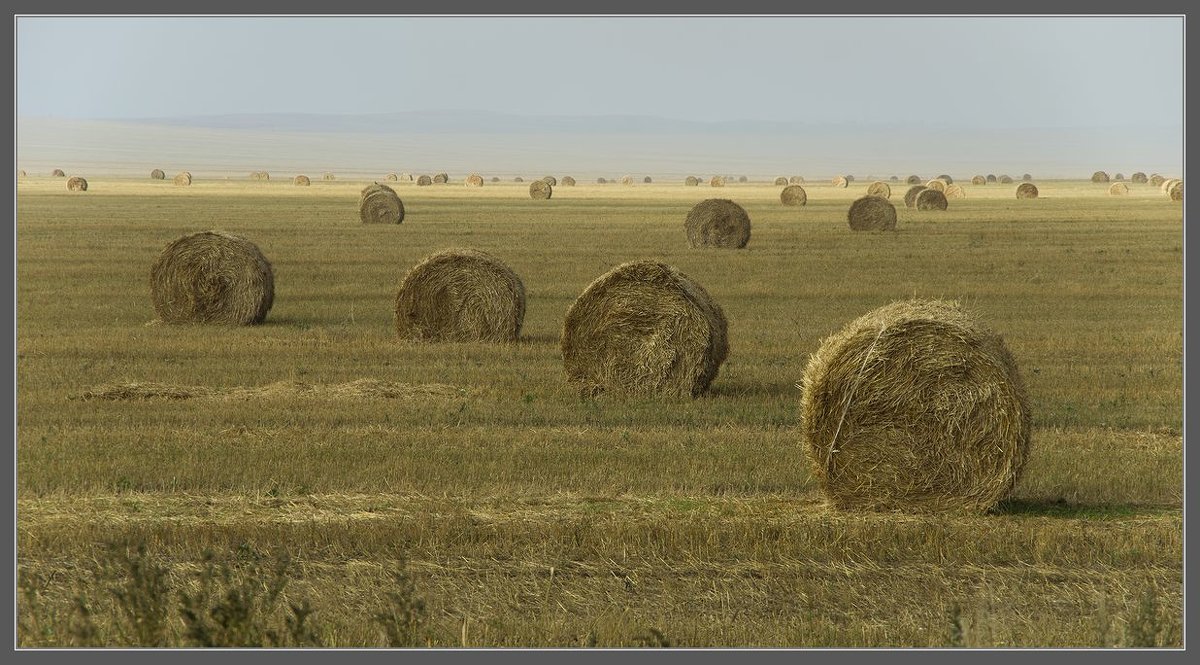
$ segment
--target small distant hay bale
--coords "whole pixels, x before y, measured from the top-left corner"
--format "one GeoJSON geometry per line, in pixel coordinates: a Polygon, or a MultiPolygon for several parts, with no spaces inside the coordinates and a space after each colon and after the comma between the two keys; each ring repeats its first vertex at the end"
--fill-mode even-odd
{"type": "Polygon", "coordinates": [[[293,180],[293,184],[296,186],[310,186],[311,182],[309,177],[305,175],[301,174],[302,175],[296,175],[293,180]]]}
{"type": "Polygon", "coordinates": [[[1170,200],[1177,202],[1182,202],[1184,194],[1184,184],[1182,180],[1177,180],[1169,190],[1168,193],[1170,200]]]}
{"type": "Polygon", "coordinates": [[[1163,181],[1160,185],[1160,191],[1164,194],[1168,194],[1170,189],[1178,180],[1172,178],[1168,178],[1163,181]]]}
{"type": "Polygon", "coordinates": [[[482,177],[477,174],[470,174],[465,180],[465,185],[471,187],[481,187],[484,185],[484,181],[482,177]]]}
{"type": "Polygon", "coordinates": [[[654,261],[637,261],[620,265],[592,282],[570,307],[563,325],[561,348],[568,381],[588,396],[608,393],[647,396],[696,397],[706,392],[728,354],[727,320],[721,308],[702,286],[670,265],[654,261]]]}
{"type": "Polygon", "coordinates": [[[876,181],[867,187],[867,194],[871,196],[878,196],[886,199],[891,197],[891,188],[887,183],[880,181],[876,181]]]}
{"type": "Polygon", "coordinates": [[[915,202],[915,208],[920,211],[925,211],[936,210],[943,211],[948,208],[948,200],[943,190],[928,188],[917,195],[915,202]]]}
{"type": "Polygon", "coordinates": [[[335,174],[328,172],[324,172],[322,178],[325,181],[335,181],[336,179],[335,174]]]}
{"type": "Polygon", "coordinates": [[[779,176],[774,179],[774,186],[784,186],[789,185],[788,178],[783,176],[779,176]]]}
{"type": "Polygon", "coordinates": [[[564,176],[561,180],[560,184],[563,186],[570,186],[572,187],[577,185],[576,179],[571,176],[564,176]]]}
{"type": "Polygon", "coordinates": [[[417,186],[429,186],[433,184],[433,180],[430,176],[426,175],[420,175],[416,182],[417,186]]]}
{"type": "Polygon", "coordinates": [[[1143,172],[1134,172],[1130,177],[1130,182],[1137,184],[1146,184],[1148,181],[1147,175],[1143,172]]]}
{"type": "Polygon", "coordinates": [[[844,188],[848,187],[849,181],[845,176],[840,176],[840,175],[833,178],[831,182],[832,185],[837,188],[844,188]]]}
{"type": "Polygon", "coordinates": [[[634,184],[634,180],[632,176],[627,175],[620,178],[620,183],[624,185],[630,185],[634,184]]]}
{"type": "Polygon", "coordinates": [[[433,184],[444,184],[448,183],[449,179],[449,175],[443,172],[434,175],[432,179],[433,184]]]}
{"type": "Polygon", "coordinates": [[[740,183],[747,183],[748,181],[748,177],[743,175],[744,176],[739,176],[738,181],[740,183]]]}
{"type": "Polygon", "coordinates": [[[273,272],[270,264],[255,244],[241,237],[217,231],[207,231],[182,236],[166,246],[152,267],[150,275],[150,284],[154,310],[162,322],[172,324],[206,324],[249,325],[261,323],[272,306],[274,293],[273,272]]]}
{"type": "Polygon", "coordinates": [[[552,198],[553,186],[544,180],[536,180],[531,182],[529,188],[529,194],[532,199],[539,200],[546,200],[552,198]]]}
{"type": "Polygon", "coordinates": [[[597,180],[597,184],[607,184],[607,179],[603,177],[598,177],[597,180]]]}
{"type": "Polygon", "coordinates": [[[855,177],[852,175],[846,175],[845,178],[847,182],[848,183],[852,183],[855,181],[855,177]]]}
{"type": "Polygon", "coordinates": [[[780,194],[781,204],[789,206],[804,206],[807,202],[807,196],[806,192],[802,186],[797,184],[784,187],[780,194]]]}
{"type": "Polygon", "coordinates": [[[264,171],[255,171],[250,174],[250,179],[258,181],[269,181],[270,177],[268,172],[264,171]]]}
{"type": "Polygon", "coordinates": [[[937,191],[941,193],[944,193],[947,183],[939,179],[934,179],[926,182],[926,188],[937,191]]]}
{"type": "Polygon", "coordinates": [[[405,209],[402,201],[393,189],[386,185],[375,183],[364,188],[360,193],[359,210],[362,223],[367,224],[399,224],[403,222],[405,215],[405,209]]]}
{"type": "Polygon", "coordinates": [[[66,185],[68,190],[71,191],[85,192],[88,188],[88,183],[85,178],[77,176],[73,176],[68,179],[66,185]]]}
{"type": "Polygon", "coordinates": [[[498,176],[494,176],[490,179],[492,183],[497,183],[501,181],[501,180],[498,176]]]}
{"type": "Polygon", "coordinates": [[[897,215],[895,207],[891,202],[884,198],[869,195],[858,199],[852,203],[847,212],[847,217],[850,228],[855,231],[888,231],[896,229],[897,215]]]}
{"type": "Polygon", "coordinates": [[[1013,490],[1029,457],[1031,426],[1029,399],[1015,360],[1001,337],[978,322],[955,302],[911,300],[893,303],[863,315],[823,341],[802,375],[801,431],[815,477],[829,502],[840,509],[918,512],[981,513],[992,509],[1013,490]]]}
{"type": "Polygon", "coordinates": [[[711,187],[724,187],[726,183],[725,177],[721,176],[713,176],[709,183],[711,187]]]}
{"type": "Polygon", "coordinates": [[[1032,182],[1024,182],[1016,187],[1016,198],[1021,199],[1037,199],[1039,194],[1038,189],[1032,182]]]}
{"type": "Polygon", "coordinates": [[[922,180],[919,176],[915,175],[911,175],[905,180],[906,184],[911,185],[917,185],[922,184],[922,180]]]}
{"type": "Polygon", "coordinates": [[[524,181],[522,177],[518,176],[514,178],[513,182],[518,183],[523,183],[524,181]]]}
{"type": "Polygon", "coordinates": [[[987,181],[983,175],[975,175],[971,180],[971,184],[979,186],[986,185],[987,181]]]}
{"type": "Polygon", "coordinates": [[[986,177],[986,181],[989,183],[995,183],[998,181],[997,177],[993,174],[988,174],[986,177]]]}
{"type": "Polygon", "coordinates": [[[385,181],[392,182],[398,182],[399,178],[398,174],[392,172],[385,175],[385,181]]]}
{"type": "Polygon", "coordinates": [[[473,249],[452,249],[439,252],[427,257],[409,271],[402,281],[395,299],[394,320],[397,334],[400,338],[415,341],[454,342],[485,342],[500,343],[517,341],[522,327],[526,304],[525,286],[515,272],[500,260],[485,252],[473,249]]]}
{"type": "Polygon", "coordinates": [[[686,177],[684,182],[685,186],[698,186],[700,183],[700,178],[693,176],[686,177]]]}
{"type": "Polygon", "coordinates": [[[1112,196],[1123,196],[1129,193],[1129,186],[1122,182],[1113,182],[1109,188],[1108,193],[1112,196]]]}
{"type": "Polygon", "coordinates": [[[945,195],[946,199],[962,199],[966,198],[965,190],[960,184],[952,184],[946,188],[945,195]]]}
{"type": "Polygon", "coordinates": [[[404,182],[414,182],[414,175],[407,173],[399,173],[399,181],[404,182]]]}
{"type": "Polygon", "coordinates": [[[190,186],[193,181],[191,174],[185,171],[177,174],[173,179],[173,184],[177,186],[190,186]]]}
{"type": "Polygon", "coordinates": [[[1033,179],[1031,174],[1025,173],[1022,177],[1022,181],[1025,182],[1032,182],[1033,179]]]}
{"type": "Polygon", "coordinates": [[[689,212],[685,219],[685,226],[689,247],[739,249],[745,247],[750,239],[751,231],[750,217],[742,207],[731,200],[711,198],[697,203],[689,212]]]}
{"type": "Polygon", "coordinates": [[[1092,174],[1091,178],[1091,182],[1096,183],[1108,183],[1110,180],[1109,176],[1106,172],[1102,171],[1097,171],[1092,174]]]}
{"type": "Polygon", "coordinates": [[[645,176],[643,179],[643,183],[646,184],[651,184],[653,179],[649,176],[645,176]]]}
{"type": "Polygon", "coordinates": [[[943,174],[938,176],[937,175],[937,179],[941,180],[947,184],[945,185],[950,185],[954,183],[953,178],[948,175],[943,174]]]}
{"type": "Polygon", "coordinates": [[[25,178],[27,175],[25,170],[22,169],[18,171],[18,177],[21,178],[25,178]]]}
{"type": "Polygon", "coordinates": [[[905,193],[904,198],[905,204],[907,208],[914,208],[916,204],[916,198],[920,192],[924,191],[928,188],[924,185],[914,185],[905,193]]]}
{"type": "Polygon", "coordinates": [[[1012,177],[1005,175],[1001,175],[998,179],[999,184],[1011,184],[1014,182],[1012,177]]]}
{"type": "Polygon", "coordinates": [[[64,171],[60,169],[54,169],[51,174],[52,177],[67,177],[64,171]]]}
{"type": "Polygon", "coordinates": [[[150,178],[154,180],[165,180],[165,173],[160,169],[153,169],[150,174],[150,178]]]}
{"type": "Polygon", "coordinates": [[[1156,173],[1151,175],[1149,179],[1150,184],[1155,187],[1160,187],[1163,182],[1166,181],[1164,177],[1156,173]]]}
{"type": "Polygon", "coordinates": [[[1125,176],[1124,175],[1120,173],[1116,173],[1113,177],[1113,181],[1120,182],[1125,180],[1125,176]]]}
{"type": "Polygon", "coordinates": [[[898,176],[892,175],[894,176],[890,176],[889,181],[893,183],[897,183],[901,180],[898,176]]]}
{"type": "Polygon", "coordinates": [[[805,184],[805,179],[800,176],[791,176],[788,181],[788,184],[805,184]]]}
{"type": "Polygon", "coordinates": [[[553,176],[546,176],[541,179],[552,187],[558,186],[558,180],[553,176]]]}

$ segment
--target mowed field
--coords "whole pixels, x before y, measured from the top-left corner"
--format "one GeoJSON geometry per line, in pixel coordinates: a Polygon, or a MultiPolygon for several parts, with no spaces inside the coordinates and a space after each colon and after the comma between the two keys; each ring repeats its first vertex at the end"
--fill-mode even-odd
{"type": "Polygon", "coordinates": [[[408,211],[402,226],[364,226],[356,213],[361,180],[311,185],[199,178],[190,188],[146,180],[89,178],[90,192],[67,193],[63,179],[30,176],[18,183],[17,308],[19,642],[24,645],[257,643],[338,646],[1178,646],[1182,639],[1182,211],[1154,187],[1139,184],[1119,199],[1092,182],[1040,181],[1041,199],[1018,202],[1010,185],[972,186],[943,213],[904,209],[904,184],[892,184],[900,222],[895,233],[853,233],[845,209],[870,183],[808,184],[808,206],[784,207],[769,184],[557,186],[550,201],[530,201],[525,184],[395,186],[408,211]],[[824,506],[799,433],[799,379],[821,339],[872,308],[911,296],[958,299],[1004,336],[1028,384],[1035,426],[1031,459],[1013,497],[994,514],[973,517],[842,513],[824,506]],[[558,339],[567,308],[591,281],[619,263],[642,258],[664,259],[704,285],[729,317],[730,354],[708,394],[695,400],[582,398],[565,382],[558,339]],[[516,345],[410,344],[395,339],[391,307],[400,278],[422,257],[449,246],[493,252],[520,275],[529,294],[522,341],[516,345]],[[226,230],[256,242],[275,267],[275,303],[264,325],[238,329],[152,325],[148,270],[164,245],[183,233],[226,230]],[[732,198],[750,212],[753,236],[744,251],[689,250],[682,222],[691,205],[707,197],[732,198]],[[99,385],[146,382],[212,389],[267,388],[189,399],[81,399],[99,385]],[[412,390],[383,394],[307,389],[368,379],[409,384],[412,390]]]}

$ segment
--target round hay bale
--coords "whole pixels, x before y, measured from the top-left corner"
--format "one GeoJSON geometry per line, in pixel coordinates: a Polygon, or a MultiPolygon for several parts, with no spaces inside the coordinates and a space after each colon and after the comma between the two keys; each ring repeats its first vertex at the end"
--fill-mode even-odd
{"type": "Polygon", "coordinates": [[[54,169],[51,174],[52,177],[67,177],[64,171],[60,169],[54,169]]]}
{"type": "Polygon", "coordinates": [[[519,338],[526,307],[526,295],[523,283],[514,271],[501,261],[488,253],[473,249],[451,249],[432,254],[408,271],[401,283],[395,299],[394,322],[399,338],[416,341],[457,342],[514,342],[519,338]]]}
{"type": "Polygon", "coordinates": [[[465,185],[471,187],[481,187],[484,185],[484,181],[482,177],[477,174],[470,174],[465,180],[465,185]]]}
{"type": "Polygon", "coordinates": [[[1091,182],[1096,183],[1106,183],[1110,181],[1110,179],[1107,173],[1103,171],[1097,171],[1092,174],[1091,178],[1091,182]]]}
{"type": "Polygon", "coordinates": [[[916,175],[911,175],[905,180],[906,184],[911,185],[918,185],[922,183],[922,179],[916,175]]]}
{"type": "Polygon", "coordinates": [[[398,174],[392,172],[385,175],[385,181],[394,182],[398,182],[399,178],[398,174]]]}
{"type": "Polygon", "coordinates": [[[957,184],[952,184],[946,188],[944,194],[947,199],[962,199],[966,198],[965,191],[961,185],[957,184]]]}
{"type": "Polygon", "coordinates": [[[177,186],[190,186],[193,180],[191,174],[185,171],[177,174],[173,179],[173,184],[177,186]]]}
{"type": "Polygon", "coordinates": [[[939,179],[934,179],[926,182],[926,188],[929,189],[935,190],[939,192],[944,193],[947,183],[939,179]]]}
{"type": "Polygon", "coordinates": [[[898,176],[892,175],[894,176],[890,176],[889,181],[894,183],[898,183],[900,180],[898,176]]]}
{"type": "Polygon", "coordinates": [[[788,177],[780,176],[774,179],[774,186],[785,186],[789,184],[788,177]]]}
{"type": "Polygon", "coordinates": [[[541,179],[552,187],[558,186],[558,180],[553,176],[546,176],[541,179]]]}
{"type": "Polygon", "coordinates": [[[698,186],[700,183],[700,178],[693,176],[686,177],[684,182],[686,186],[698,186]]]}
{"type": "Polygon", "coordinates": [[[607,184],[607,179],[603,177],[598,177],[597,180],[597,184],[607,184]]]}
{"type": "Polygon", "coordinates": [[[931,188],[928,188],[918,194],[915,200],[915,208],[920,211],[939,210],[943,211],[947,209],[948,205],[948,201],[944,191],[931,188]]]}
{"type": "Polygon", "coordinates": [[[848,209],[847,218],[851,229],[855,231],[885,231],[896,229],[897,213],[894,205],[884,198],[868,195],[854,201],[848,209]]]}
{"type": "Polygon", "coordinates": [[[904,198],[905,204],[907,208],[915,208],[916,197],[920,194],[919,193],[927,189],[924,185],[914,185],[905,193],[904,198]]]}
{"type": "Polygon", "coordinates": [[[620,183],[624,185],[630,185],[634,184],[634,180],[633,180],[632,176],[627,175],[620,178],[620,183]]]}
{"type": "Polygon", "coordinates": [[[711,187],[724,187],[726,183],[724,176],[713,176],[709,183],[711,187]]]}
{"type": "Polygon", "coordinates": [[[544,180],[535,180],[530,183],[529,190],[529,194],[532,199],[539,200],[544,200],[552,198],[553,186],[544,180]]]}
{"type": "Polygon", "coordinates": [[[1016,198],[1021,199],[1034,199],[1038,198],[1038,189],[1032,182],[1022,182],[1016,189],[1016,198]]]}
{"type": "Polygon", "coordinates": [[[1120,182],[1124,181],[1125,180],[1125,176],[1124,175],[1120,173],[1116,173],[1113,177],[1113,181],[1120,182]]]}
{"type": "Polygon", "coordinates": [[[27,174],[25,170],[22,169],[18,171],[18,177],[21,178],[25,178],[27,174]]]}
{"type": "Polygon", "coordinates": [[[845,178],[848,184],[854,182],[856,178],[852,175],[846,175],[845,178]]]}
{"type": "Polygon", "coordinates": [[[886,199],[891,197],[891,189],[889,185],[881,181],[876,181],[867,187],[867,194],[871,196],[878,196],[886,199]]]}
{"type": "Polygon", "coordinates": [[[804,184],[805,180],[802,176],[790,176],[788,184],[804,184]]]}
{"type": "Polygon", "coordinates": [[[1005,175],[1001,175],[997,181],[1001,184],[1011,184],[1014,182],[1012,177],[1005,175]]]}
{"type": "Polygon", "coordinates": [[[954,183],[953,179],[948,175],[942,174],[944,175],[939,175],[936,179],[942,180],[946,185],[950,185],[954,183]]]}
{"type": "Polygon", "coordinates": [[[688,213],[685,220],[685,226],[689,247],[734,248],[744,248],[750,239],[751,231],[750,218],[743,208],[732,200],[712,198],[699,202],[688,213]]]}
{"type": "Polygon", "coordinates": [[[986,185],[987,181],[983,175],[976,175],[971,179],[971,184],[979,186],[986,185]]]}
{"type": "Polygon", "coordinates": [[[449,180],[449,175],[443,172],[434,175],[432,179],[433,184],[447,184],[449,180]]]}
{"type": "Polygon", "coordinates": [[[1032,182],[1033,178],[1032,178],[1031,174],[1025,173],[1022,177],[1022,181],[1025,182],[1032,182]]]}
{"type": "Polygon", "coordinates": [[[165,173],[160,169],[153,169],[150,174],[150,178],[154,180],[165,180],[165,173]]]}
{"type": "Polygon", "coordinates": [[[987,174],[986,179],[987,183],[996,183],[998,179],[997,178],[994,174],[987,174]]]}
{"type": "Polygon", "coordinates": [[[77,176],[73,176],[68,179],[66,184],[68,191],[86,192],[88,188],[88,184],[85,178],[77,176]]]}
{"type": "Polygon", "coordinates": [[[748,177],[743,175],[738,177],[738,182],[741,183],[747,183],[748,181],[748,177]]]}
{"type": "Polygon", "coordinates": [[[847,188],[850,181],[844,176],[837,176],[832,179],[832,185],[837,188],[847,188]]]}
{"type": "Polygon", "coordinates": [[[375,183],[364,188],[360,193],[359,210],[362,223],[369,224],[399,224],[403,222],[405,215],[405,209],[402,201],[393,189],[386,185],[375,183]]]}
{"type": "Polygon", "coordinates": [[[1007,496],[1018,481],[1029,454],[1031,426],[1029,400],[1014,359],[1002,339],[953,302],[912,300],[890,304],[860,317],[826,339],[807,364],[802,378],[801,429],[813,471],[828,501],[842,509],[920,512],[986,512],[1007,496]]]}
{"type": "Polygon", "coordinates": [[[1153,186],[1158,187],[1165,181],[1164,177],[1156,173],[1151,175],[1149,179],[1149,183],[1153,186]]]}
{"type": "Polygon", "coordinates": [[[399,173],[399,181],[404,182],[414,182],[414,175],[407,173],[399,173]]]}
{"type": "Polygon", "coordinates": [[[490,179],[492,183],[497,183],[501,181],[501,180],[498,176],[494,176],[490,179]]]}
{"type": "Polygon", "coordinates": [[[1184,194],[1184,185],[1182,180],[1177,180],[1169,190],[1168,195],[1171,200],[1177,202],[1182,202],[1184,194]]]}
{"type": "Polygon", "coordinates": [[[1129,193],[1129,186],[1122,182],[1115,182],[1109,187],[1108,194],[1114,196],[1123,196],[1129,193]]]}
{"type": "Polygon", "coordinates": [[[335,181],[336,179],[335,174],[328,172],[323,173],[322,179],[325,181],[335,181]]]}
{"type": "Polygon", "coordinates": [[[564,176],[561,180],[561,186],[568,186],[572,187],[577,185],[576,179],[570,176],[564,176]]]}
{"type": "Polygon", "coordinates": [[[433,181],[431,177],[427,175],[420,175],[416,182],[417,186],[429,186],[433,184],[433,181]]]}
{"type": "Polygon", "coordinates": [[[523,183],[524,181],[522,177],[519,176],[515,177],[513,181],[516,183],[523,183]]]}
{"type": "Polygon", "coordinates": [[[1130,182],[1137,184],[1146,184],[1148,181],[1147,175],[1143,172],[1134,172],[1130,177],[1130,182]]]}
{"type": "Polygon", "coordinates": [[[643,183],[646,184],[651,184],[653,179],[649,176],[645,176],[643,179],[643,183]]]}
{"type": "Polygon", "coordinates": [[[1168,178],[1163,181],[1160,186],[1160,191],[1164,194],[1168,194],[1171,187],[1179,180],[1171,178],[1168,178]]]}
{"type": "Polygon", "coordinates": [[[294,177],[293,182],[294,186],[310,186],[311,182],[309,177],[301,174],[294,177]]]}
{"type": "Polygon", "coordinates": [[[781,204],[791,206],[804,206],[807,202],[807,193],[801,185],[789,185],[784,187],[780,194],[781,204]]]}
{"type": "Polygon", "coordinates": [[[264,171],[255,171],[250,174],[250,179],[258,181],[269,181],[270,177],[268,172],[264,171]]]}
{"type": "Polygon", "coordinates": [[[171,324],[194,323],[236,325],[261,324],[272,306],[274,293],[273,272],[270,264],[255,244],[238,236],[216,231],[206,231],[183,236],[166,245],[151,269],[150,282],[153,307],[160,320],[171,324]]]}
{"type": "Polygon", "coordinates": [[[567,378],[587,396],[604,392],[638,395],[697,397],[707,390],[728,353],[727,323],[722,309],[698,283],[671,266],[655,261],[637,261],[620,265],[592,282],[571,306],[564,322],[561,347],[567,378]]]}

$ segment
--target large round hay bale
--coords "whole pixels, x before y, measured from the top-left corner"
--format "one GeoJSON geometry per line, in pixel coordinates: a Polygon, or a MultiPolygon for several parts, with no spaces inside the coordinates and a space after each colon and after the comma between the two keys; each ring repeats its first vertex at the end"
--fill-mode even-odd
{"type": "Polygon", "coordinates": [[[906,184],[913,185],[918,185],[922,183],[922,179],[916,175],[911,175],[905,180],[906,184]]]}
{"type": "Polygon", "coordinates": [[[359,210],[362,223],[369,224],[399,224],[403,222],[405,215],[405,209],[402,201],[393,189],[386,185],[375,183],[364,188],[360,193],[359,210]]]}
{"type": "Polygon", "coordinates": [[[1106,183],[1110,181],[1110,179],[1107,173],[1103,171],[1097,171],[1092,174],[1091,179],[1092,183],[1106,183]]]}
{"type": "Polygon", "coordinates": [[[296,186],[310,186],[311,182],[309,177],[305,175],[301,174],[302,175],[296,175],[293,180],[293,184],[296,186]]]}
{"type": "Polygon", "coordinates": [[[947,199],[961,199],[966,198],[965,190],[960,184],[952,184],[946,188],[944,194],[947,199]]]}
{"type": "Polygon", "coordinates": [[[801,429],[813,471],[827,499],[837,508],[916,512],[983,512],[992,509],[1016,486],[1029,454],[1031,423],[1029,401],[1015,361],[1001,337],[979,323],[954,302],[913,300],[890,304],[862,316],[824,340],[806,366],[802,380],[801,429]]]}
{"type": "Polygon", "coordinates": [[[833,178],[831,182],[832,185],[837,188],[844,188],[848,187],[849,181],[847,177],[839,175],[833,178]]]}
{"type": "Polygon", "coordinates": [[[177,174],[173,179],[173,184],[177,186],[190,186],[193,180],[191,174],[185,171],[177,174]]]}
{"type": "Polygon", "coordinates": [[[1168,178],[1163,181],[1159,186],[1160,190],[1163,194],[1168,194],[1170,189],[1178,180],[1173,178],[1168,178]]]}
{"type": "Polygon", "coordinates": [[[1155,173],[1150,176],[1149,181],[1150,184],[1155,187],[1159,187],[1165,180],[1165,178],[1159,174],[1155,173]]]}
{"type": "Polygon", "coordinates": [[[1032,182],[1022,182],[1016,189],[1016,198],[1021,199],[1034,199],[1038,198],[1038,188],[1032,182]]]}
{"type": "Polygon", "coordinates": [[[986,185],[987,181],[983,175],[975,175],[971,180],[971,184],[977,186],[986,185]]]}
{"type": "Polygon", "coordinates": [[[519,338],[525,312],[526,300],[525,288],[517,274],[501,261],[488,253],[473,249],[452,249],[436,253],[426,258],[408,272],[402,281],[395,299],[394,322],[399,338],[417,341],[460,342],[512,342],[519,338]]]}
{"type": "Polygon", "coordinates": [[[438,173],[433,176],[432,179],[433,184],[445,184],[449,182],[449,177],[447,173],[441,172],[443,173],[438,173]]]}
{"type": "Polygon", "coordinates": [[[558,186],[558,180],[553,176],[546,176],[541,179],[552,187],[558,186]]]}
{"type": "Polygon", "coordinates": [[[1177,180],[1168,191],[1168,195],[1171,200],[1177,202],[1182,202],[1184,194],[1184,184],[1182,180],[1177,180]]]}
{"type": "Polygon", "coordinates": [[[944,193],[947,183],[939,179],[934,179],[926,182],[926,188],[934,190],[939,192],[944,193]]]}
{"type": "Polygon", "coordinates": [[[563,186],[570,186],[572,187],[577,185],[576,179],[571,176],[564,176],[559,183],[563,186]]]}
{"type": "Polygon", "coordinates": [[[88,184],[85,178],[77,176],[73,176],[68,179],[66,184],[68,191],[76,191],[83,192],[88,190],[88,184]]]}
{"type": "Polygon", "coordinates": [[[54,169],[51,174],[52,177],[67,177],[64,171],[60,169],[54,169]]]}
{"type": "Polygon", "coordinates": [[[693,248],[703,247],[722,248],[744,248],[750,239],[751,231],[750,219],[744,208],[731,200],[713,198],[699,202],[688,213],[685,220],[685,227],[689,246],[693,248]]]}
{"type": "Polygon", "coordinates": [[[634,184],[634,180],[632,176],[627,175],[620,178],[620,183],[624,185],[630,185],[634,184]]]}
{"type": "Polygon", "coordinates": [[[937,179],[941,180],[947,184],[945,185],[950,185],[954,183],[953,179],[951,176],[944,174],[941,175],[937,176],[936,180],[937,179]]]}
{"type": "Polygon", "coordinates": [[[1122,182],[1115,182],[1110,185],[1108,192],[1111,196],[1123,196],[1129,193],[1129,186],[1122,182]]]}
{"type": "Polygon", "coordinates": [[[871,231],[894,230],[897,222],[897,213],[894,205],[884,198],[868,195],[854,201],[848,209],[847,217],[850,228],[855,231],[871,231]]]}
{"type": "Polygon", "coordinates": [[[889,185],[881,181],[876,181],[867,187],[867,194],[873,196],[879,196],[885,198],[890,198],[891,193],[891,189],[889,185]]]}
{"type": "Polygon", "coordinates": [[[915,208],[920,211],[939,210],[945,211],[948,206],[948,201],[944,191],[928,188],[918,194],[915,200],[915,208]]]}
{"type": "Polygon", "coordinates": [[[150,174],[150,178],[156,180],[165,180],[165,173],[160,169],[153,169],[150,174]]]}
{"type": "Polygon", "coordinates": [[[643,179],[643,183],[646,184],[652,184],[652,180],[651,176],[645,176],[643,179]]]}
{"type": "Polygon", "coordinates": [[[704,394],[728,354],[727,323],[722,309],[700,285],[675,268],[656,261],[637,261],[620,265],[591,283],[568,310],[560,343],[568,380],[588,396],[605,392],[639,395],[694,397],[704,394]]]}
{"type": "Polygon", "coordinates": [[[914,185],[905,193],[904,198],[905,204],[907,208],[915,208],[916,198],[920,192],[924,191],[928,188],[923,185],[914,185]]]}
{"type": "Polygon", "coordinates": [[[997,177],[993,174],[988,174],[986,177],[986,181],[989,183],[995,183],[998,181],[997,177]]]}
{"type": "Polygon", "coordinates": [[[470,174],[464,181],[466,186],[473,187],[481,187],[484,185],[484,181],[482,177],[477,174],[470,174]]]}
{"type": "Polygon", "coordinates": [[[1130,177],[1130,182],[1137,184],[1146,184],[1148,181],[1147,175],[1143,172],[1134,172],[1130,177]]]}
{"type": "Polygon", "coordinates": [[[791,206],[804,206],[807,202],[807,193],[801,185],[789,185],[784,187],[780,194],[781,204],[791,206]]]}
{"type": "Polygon", "coordinates": [[[433,180],[430,176],[426,175],[420,175],[416,181],[417,186],[429,186],[433,184],[433,180]]]}
{"type": "Polygon", "coordinates": [[[153,308],[163,323],[195,323],[245,325],[262,323],[272,305],[274,292],[273,273],[270,264],[255,244],[238,236],[216,231],[206,231],[183,236],[166,245],[151,269],[150,282],[153,308]]]}
{"type": "Polygon", "coordinates": [[[398,182],[399,178],[398,174],[392,172],[385,175],[385,180],[391,182],[398,182]]]}
{"type": "Polygon", "coordinates": [[[1005,175],[1001,175],[998,179],[999,184],[1011,184],[1014,182],[1012,177],[1005,175]]]}
{"type": "Polygon", "coordinates": [[[724,187],[726,183],[724,176],[713,176],[710,180],[710,186],[715,187],[724,187]]]}
{"type": "Polygon", "coordinates": [[[328,172],[324,172],[321,178],[325,181],[335,181],[336,177],[334,173],[328,172]]]}
{"type": "Polygon", "coordinates": [[[785,186],[789,184],[788,178],[783,176],[779,176],[774,179],[774,186],[785,186]]]}
{"type": "Polygon", "coordinates": [[[1113,181],[1117,182],[1121,182],[1125,180],[1125,176],[1124,175],[1120,173],[1116,173],[1113,177],[1113,181]]]}
{"type": "Polygon", "coordinates": [[[686,177],[684,182],[686,186],[698,186],[700,183],[700,178],[693,176],[686,177]]]}
{"type": "Polygon", "coordinates": [[[1022,181],[1025,182],[1032,182],[1033,179],[1031,174],[1027,173],[1025,173],[1022,177],[1022,181]]]}
{"type": "Polygon", "coordinates": [[[800,176],[791,176],[789,179],[788,184],[805,184],[805,179],[800,176]]]}
{"type": "Polygon", "coordinates": [[[532,199],[539,200],[544,200],[552,198],[553,187],[544,180],[535,180],[530,183],[529,190],[529,194],[532,199]]]}

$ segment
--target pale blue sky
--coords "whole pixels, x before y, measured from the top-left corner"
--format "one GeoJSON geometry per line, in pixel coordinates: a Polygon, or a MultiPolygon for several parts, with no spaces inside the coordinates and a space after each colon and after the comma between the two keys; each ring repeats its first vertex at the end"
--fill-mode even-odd
{"type": "Polygon", "coordinates": [[[796,17],[590,18],[545,17],[211,18],[18,18],[18,112],[21,117],[127,118],[236,113],[355,113],[463,109],[543,115],[635,114],[704,121],[758,120],[971,127],[1057,127],[1182,124],[1182,27],[1180,18],[853,18],[796,17]]]}

